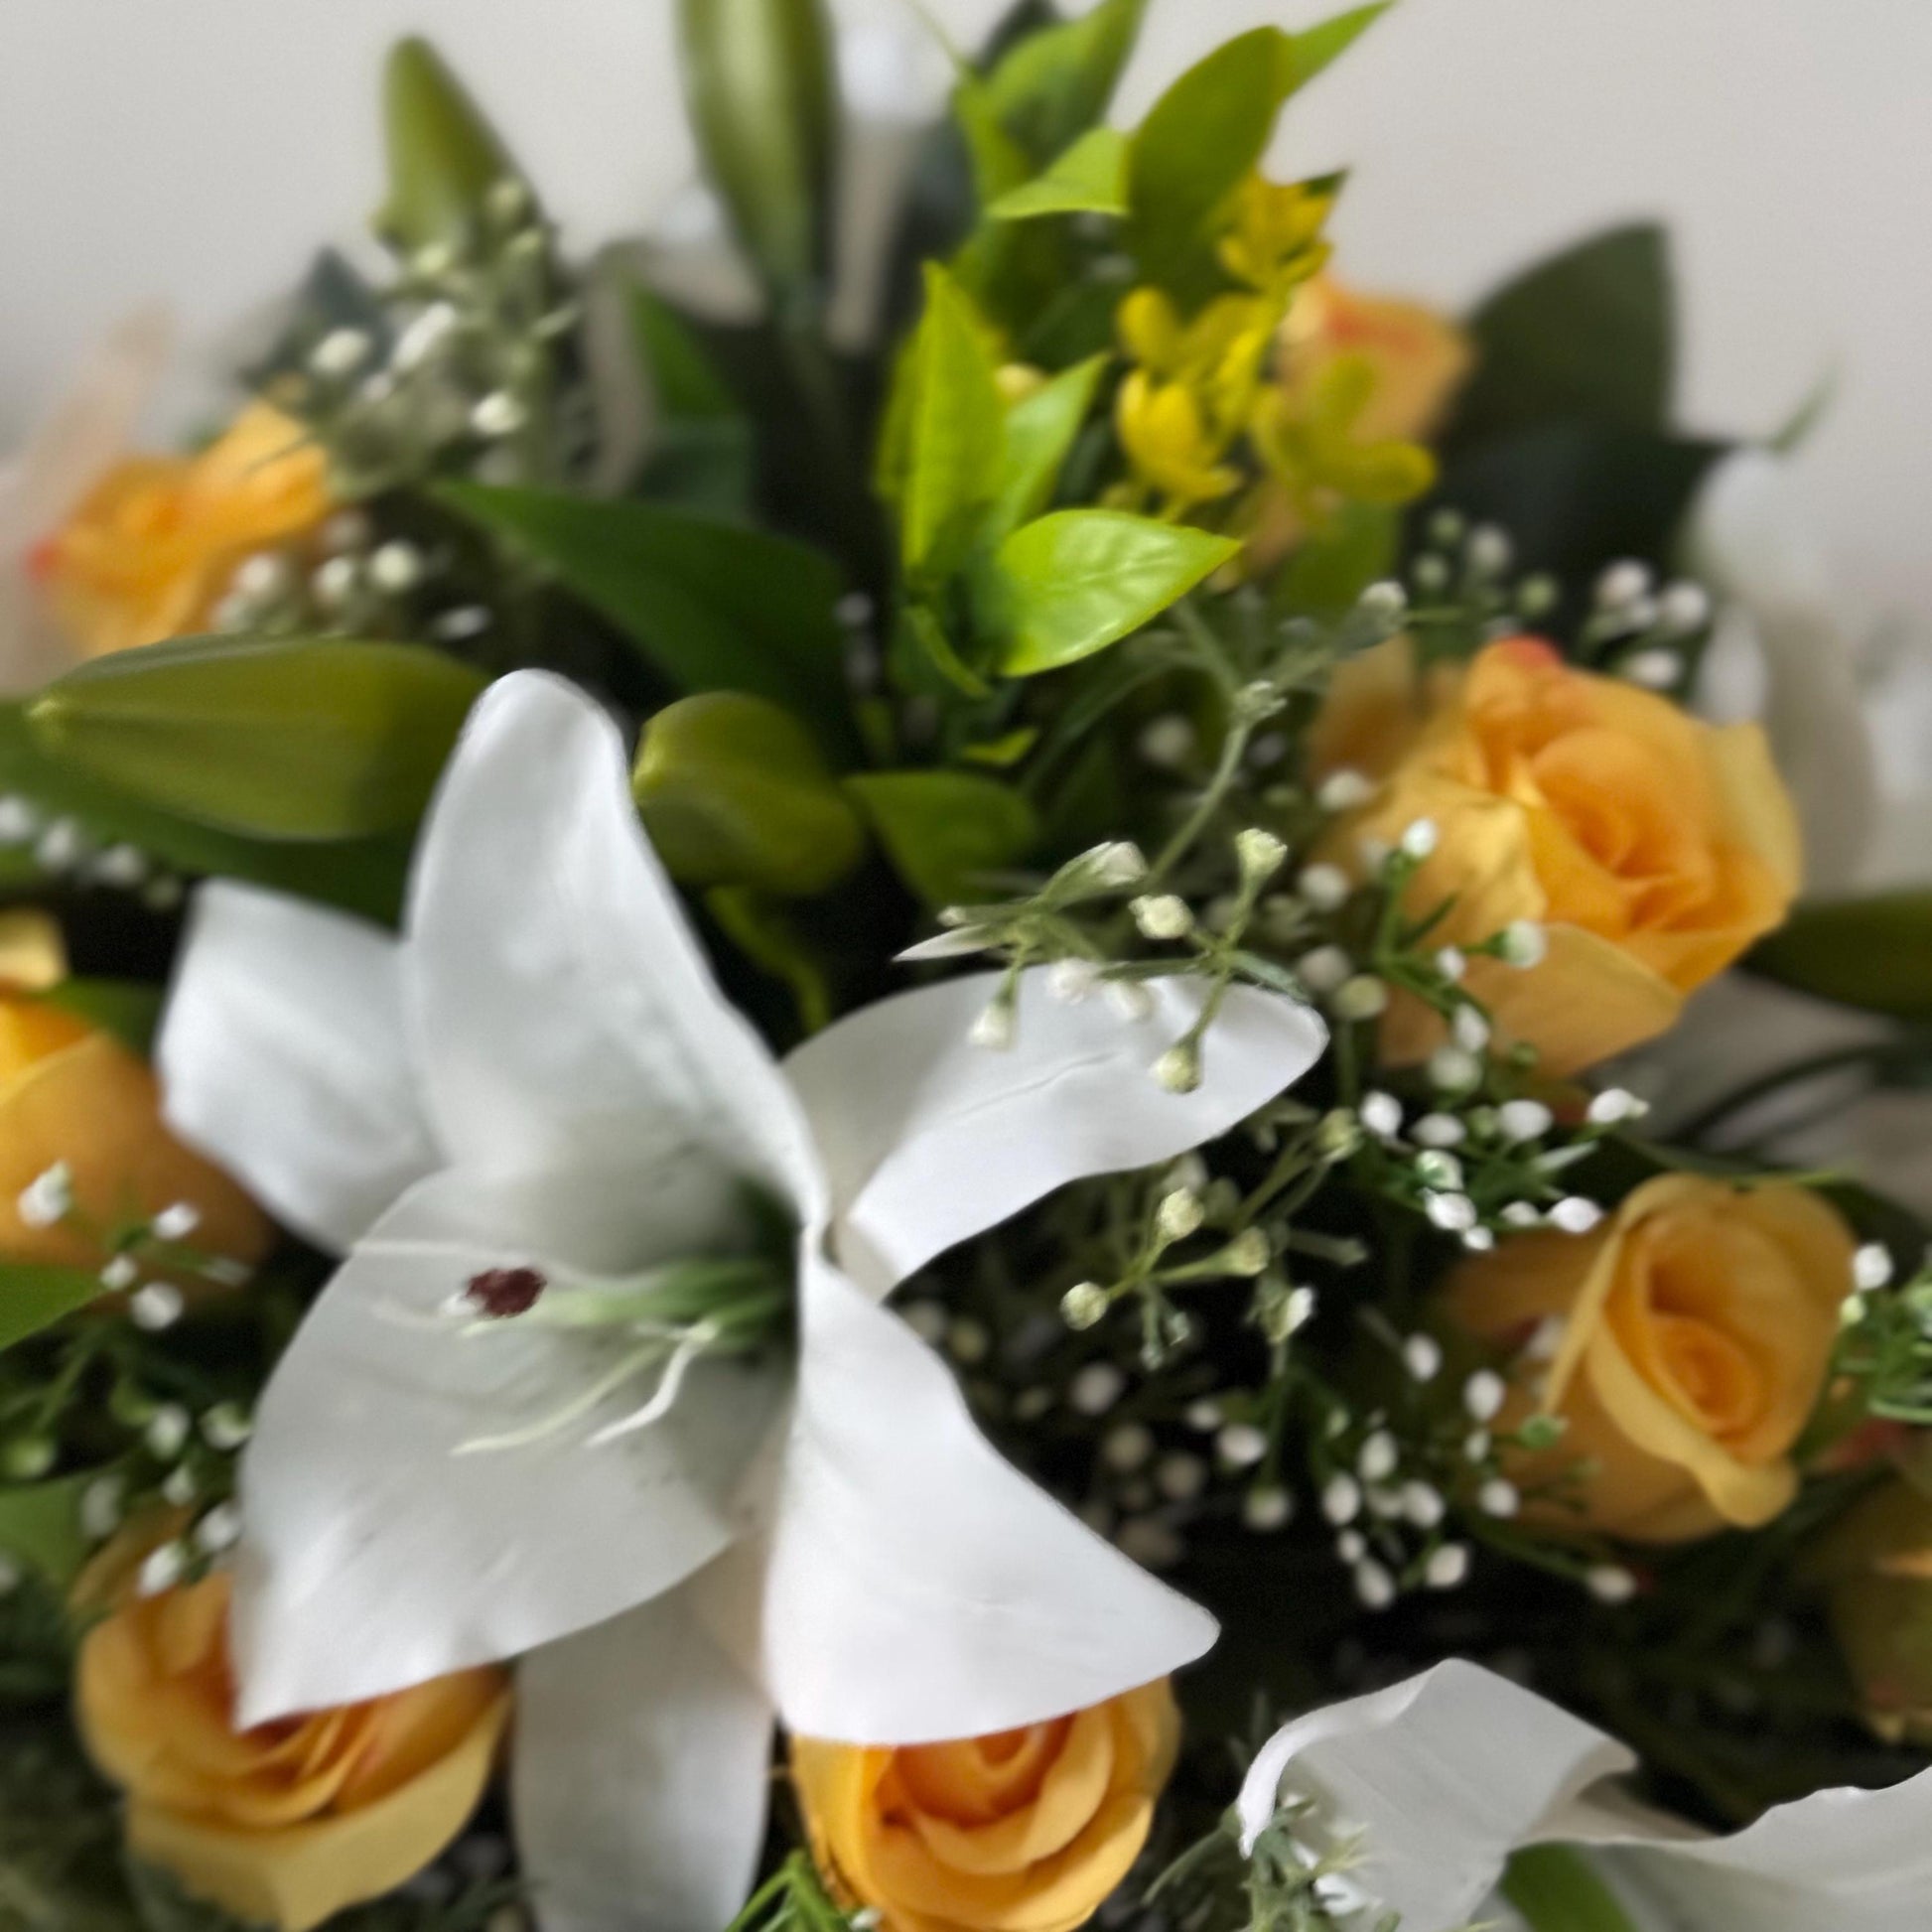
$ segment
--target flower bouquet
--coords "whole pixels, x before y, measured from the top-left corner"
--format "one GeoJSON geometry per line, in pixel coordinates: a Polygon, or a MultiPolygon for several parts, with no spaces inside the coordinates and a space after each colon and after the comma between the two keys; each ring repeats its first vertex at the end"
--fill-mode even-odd
{"type": "Polygon", "coordinates": [[[1862,1095],[1923,1080],[1924,903],[1797,897],[1854,864],[1872,805],[1849,664],[1825,601],[1790,570],[1777,457],[1673,427],[1671,287],[1660,236],[1624,228],[1527,271],[1460,324],[1342,280],[1326,232],[1343,178],[1274,182],[1260,168],[1279,115],[1383,10],[1244,34],[1175,78],[1136,127],[1107,119],[1144,4],[1023,5],[954,67],[943,113],[892,143],[846,105],[818,0],[683,0],[681,50],[714,226],[568,256],[531,182],[448,67],[419,41],[390,58],[379,254],[324,254],[235,374],[248,399],[185,454],[125,447],[168,341],[148,315],[105,344],[5,479],[0,839],[0,1925],[77,1932],[1311,1932],[1908,1930],[1932,1914],[1932,1292],[1925,1223],[1843,1168],[1862,1095]],[[1765,723],[1720,719],[1712,692],[1753,665],[1765,723]]]}

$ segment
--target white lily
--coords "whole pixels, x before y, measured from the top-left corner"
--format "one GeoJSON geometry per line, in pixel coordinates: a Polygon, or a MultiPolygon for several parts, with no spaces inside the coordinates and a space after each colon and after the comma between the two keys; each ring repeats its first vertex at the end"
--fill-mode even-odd
{"type": "Polygon", "coordinates": [[[1393,1910],[1404,1932],[1452,1932],[1480,1914],[1514,1850],[1555,1842],[1589,1848],[1590,1862],[1638,1925],[1667,1926],[1677,1932],[1922,1932],[1932,1888],[1932,1771],[1882,1791],[1831,1790],[1773,1809],[1748,1829],[1729,1837],[1708,1837],[1626,1799],[1613,1782],[1636,1763],[1624,1746],[1527,1691],[1468,1663],[1449,1662],[1393,1688],[1311,1714],[1278,1731],[1255,1760],[1237,1803],[1245,1851],[1251,1851],[1284,1795],[1309,1805],[1293,1824],[1297,1840],[1316,1854],[1357,1840],[1360,1860],[1347,1873],[1365,1926],[1393,1910]]]}
{"type": "Polygon", "coordinates": [[[0,696],[34,688],[65,668],[70,654],[44,612],[31,580],[29,561],[34,546],[56,529],[126,448],[170,357],[174,331],[167,312],[152,308],[129,317],[92,351],[69,392],[0,471],[0,696]]]}
{"type": "Polygon", "coordinates": [[[226,885],[204,890],[160,1047],[172,1118],[296,1227],[350,1255],[295,1337],[266,1394],[244,1467],[235,1628],[242,1722],[367,1697],[474,1663],[522,1656],[514,1780],[519,1842],[551,1930],[716,1929],[740,1904],[760,1842],[772,1707],[798,1731],[851,1741],[915,1742],[1007,1729],[1092,1703],[1175,1669],[1212,1642],[1212,1619],[1126,1561],[1003,1460],[975,1430],[947,1368],[878,1303],[913,1269],[1077,1176],[1162,1163],[1231,1127],[1305,1071],[1324,1043],[1319,1023],[1288,999],[1237,989],[1217,1019],[1197,1091],[1163,1092],[1148,1065],[1201,1010],[1194,985],[1159,982],[1155,1026],[1049,1000],[1036,974],[1022,983],[1017,1044],[989,1053],[966,1039],[996,976],[957,980],[859,1011],[778,1064],[717,987],[635,818],[619,731],[582,692],[537,672],[497,683],[475,711],[422,836],[403,940],[302,904],[226,885]],[[613,1279],[741,1241],[743,1182],[787,1205],[797,1221],[795,1371],[667,1351],[635,1331],[571,1322],[613,1279]],[[548,1284],[528,1312],[492,1321],[451,1315],[468,1283],[508,1268],[548,1284]]]}

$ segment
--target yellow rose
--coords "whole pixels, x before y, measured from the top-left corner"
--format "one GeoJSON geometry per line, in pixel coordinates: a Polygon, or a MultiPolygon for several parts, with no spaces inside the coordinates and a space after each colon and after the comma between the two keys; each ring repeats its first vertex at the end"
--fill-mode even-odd
{"type": "Polygon", "coordinates": [[[253,553],[298,538],[316,527],[331,511],[326,460],[297,422],[259,401],[246,407],[220,439],[192,457],[137,456],[119,462],[92,487],[67,522],[37,552],[33,565],[57,621],[77,650],[90,656],[186,634],[206,626],[239,564],[253,553]]]}
{"type": "MultiPolygon", "coordinates": [[[[1523,636],[1489,644],[1467,664],[1417,675],[1412,643],[1399,637],[1341,666],[1310,744],[1316,777],[1347,764],[1380,781],[1375,797],[1336,831],[1332,854],[1349,864],[1363,836],[1394,843],[1417,820],[1435,824],[1438,844],[1409,887],[1406,907],[1419,916],[1448,905],[1433,943],[1471,943],[1524,920],[1546,929],[1547,959],[1524,972],[1487,957],[1470,961],[1467,990],[1491,1009],[1503,1037],[1533,1043],[1546,1073],[1568,1074],[1667,1031],[1690,993],[1780,923],[1800,881],[1796,818],[1756,725],[1712,728],[1654,693],[1568,666],[1545,641],[1523,636]]],[[[1400,1001],[1384,1023],[1383,1053],[1397,1064],[1423,1058],[1441,1038],[1439,1022],[1416,1001],[1400,1001]]]]}
{"type": "Polygon", "coordinates": [[[191,1239],[199,1252],[250,1263],[266,1250],[271,1234],[265,1219],[233,1181],[172,1138],[162,1119],[158,1083],[147,1065],[117,1039],[50,1002],[0,987],[0,1258],[93,1268],[108,1259],[96,1235],[181,1202],[196,1208],[200,1217],[191,1239]],[[34,1180],[59,1165],[68,1170],[75,1211],[73,1223],[34,1226],[20,1212],[20,1197],[34,1180]]]}
{"type": "MultiPolygon", "coordinates": [[[[1539,1397],[1542,1411],[1564,1418],[1568,1427],[1554,1449],[1522,1456],[1513,1473],[1530,1489],[1588,1464],[1579,1493],[1530,1504],[1531,1516],[1644,1542],[1688,1541],[1725,1526],[1756,1528],[1783,1512],[1799,1486],[1791,1450],[1821,1395],[1851,1276],[1855,1240],[1842,1220],[1817,1194],[1791,1183],[1742,1188],[1705,1177],[1671,1173],[1639,1186],[1607,1221],[1584,1237],[1544,1230],[1515,1235],[1457,1267],[1447,1285],[1444,1304],[1450,1322],[1494,1344],[1517,1347],[1554,1317],[1562,1334],[1539,1397]]],[[[1518,1389],[1498,1425],[1513,1429],[1530,1413],[1537,1395],[1518,1389]]]]}
{"type": "Polygon", "coordinates": [[[1824,1586],[1834,1633],[1861,1695],[1869,1725],[1891,1743],[1932,1744],[1932,1499],[1907,1480],[1893,1480],[1863,1498],[1823,1538],[1809,1567],[1813,1579],[1824,1586]]]}
{"type": "Polygon", "coordinates": [[[891,1932],[1066,1932],[1086,1922],[1125,1876],[1148,1838],[1156,1802],[1173,1765],[1180,1722],[1169,1684],[1164,1679],[1067,1717],[992,1736],[914,1746],[865,1747],[798,1737],[791,1741],[791,1767],[818,1863],[835,1890],[880,1913],[891,1932]]]}
{"type": "Polygon", "coordinates": [[[1336,361],[1346,356],[1368,364],[1375,377],[1370,399],[1353,423],[1354,432],[1364,441],[1426,441],[1438,427],[1472,364],[1473,352],[1467,338],[1449,320],[1422,305],[1359,293],[1327,275],[1316,276],[1298,291],[1280,335],[1281,379],[1292,392],[1309,394],[1336,361]]]}
{"type": "Polygon", "coordinates": [[[102,1772],[128,1794],[126,1834],[136,1856],[173,1873],[189,1891],[247,1921],[303,1932],[347,1906],[385,1893],[405,1882],[441,1853],[471,1817],[488,1781],[510,1703],[506,1677],[492,1668],[461,1672],[385,1698],[236,1732],[229,1718],[233,1693],[226,1639],[229,1579],[218,1573],[200,1583],[134,1602],[95,1627],[83,1642],[76,1671],[77,1716],[87,1748],[102,1772]]]}

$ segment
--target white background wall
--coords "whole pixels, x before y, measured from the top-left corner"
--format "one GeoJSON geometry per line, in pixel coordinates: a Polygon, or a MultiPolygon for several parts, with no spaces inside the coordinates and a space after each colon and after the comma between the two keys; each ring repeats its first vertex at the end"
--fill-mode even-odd
{"type": "MultiPolygon", "coordinates": [[[[1525,256],[1612,217],[1661,212],[1674,224],[1690,321],[1685,397],[1693,421],[1724,430],[1769,430],[1829,371],[1841,379],[1836,404],[1802,460],[1805,483],[1860,621],[1932,630],[1932,0],[1407,0],[1290,114],[1280,157],[1289,168],[1355,165],[1338,224],[1345,273],[1459,305],[1525,256]]],[[[204,337],[296,275],[315,241],[352,236],[379,189],[373,78],[382,44],[405,27],[429,31],[471,78],[578,240],[644,225],[690,165],[672,74],[670,0],[0,0],[0,440],[19,433],[78,346],[139,298],[165,294],[204,337]]],[[[1313,18],[1311,0],[1159,0],[1123,105],[1135,111],[1184,60],[1250,24],[1313,18]]],[[[962,36],[986,24],[999,0],[932,0],[932,11],[962,36]]],[[[840,0],[850,21],[911,20],[899,0],[840,0]]]]}

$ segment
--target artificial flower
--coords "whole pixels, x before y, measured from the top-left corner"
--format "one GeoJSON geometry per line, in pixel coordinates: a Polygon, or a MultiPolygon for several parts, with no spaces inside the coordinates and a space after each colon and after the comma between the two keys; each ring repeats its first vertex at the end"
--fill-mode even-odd
{"type": "MultiPolygon", "coordinates": [[[[1676,1021],[1685,997],[1780,922],[1799,884],[1799,840],[1792,810],[1757,726],[1707,727],[1656,694],[1567,665],[1549,643],[1523,636],[1486,645],[1465,668],[1419,670],[1414,645],[1405,635],[1342,664],[1310,746],[1316,776],[1347,763],[1378,783],[1374,797],[1335,829],[1333,852],[1353,864],[1365,840],[1393,845],[1418,821],[1434,826],[1435,848],[1410,881],[1405,904],[1419,916],[1442,911],[1432,942],[1475,945],[1524,920],[1546,929],[1547,958],[1528,972],[1484,956],[1470,958],[1466,990],[1490,1009],[1505,1039],[1533,1044],[1547,1073],[1570,1073],[1662,1033],[1676,1021]]],[[[1440,1024],[1418,1001],[1397,1001],[1384,1025],[1383,1052],[1396,1063],[1423,1057],[1440,1038],[1440,1024]]]]}
{"type": "Polygon", "coordinates": [[[172,327],[164,311],[143,311],[119,326],[84,363],[72,390],[35,431],[16,457],[0,469],[0,695],[33,689],[65,668],[74,652],[48,610],[31,566],[38,547],[55,531],[124,451],[170,353],[172,327]]]}
{"type": "MultiPolygon", "coordinates": [[[[162,1119],[159,1089],[151,1069],[130,1048],[69,1008],[0,977],[0,1258],[97,1269],[108,1260],[112,1235],[178,1206],[194,1211],[193,1245],[200,1254],[252,1263],[267,1249],[270,1230],[260,1213],[230,1178],[175,1139],[162,1119]],[[60,1176],[51,1192],[35,1188],[49,1174],[60,1176]]],[[[46,932],[16,925],[23,950],[14,956],[13,971],[30,972],[44,990],[60,959],[46,932]]]]}
{"type": "Polygon", "coordinates": [[[1254,1760],[1237,1804],[1244,1849],[1253,1850],[1285,1799],[1298,1806],[1285,1825],[1311,1857],[1355,1843],[1360,1855],[1344,1878],[1365,1925],[1398,1913],[1402,1932],[1457,1932],[1472,1919],[1491,1919],[1487,1897],[1513,1851],[1545,1843],[1587,1847],[1590,1863],[1638,1925],[1790,1932],[1918,1932],[1932,1888],[1932,1843],[1924,1829],[1932,1771],[1879,1791],[1828,1790],[1774,1809],[1733,1837],[1712,1838],[1631,1802],[1613,1781],[1636,1766],[1634,1756],[1610,1738],[1529,1692],[1473,1665],[1453,1660],[1387,1690],[1310,1714],[1279,1730],[1254,1760]]]}
{"type": "Polygon", "coordinates": [[[740,1903],[761,1837],[772,1705],[804,1735],[908,1744],[1031,1725],[1160,1677],[1207,1646],[1212,1621],[1109,1548],[997,1455],[973,1427],[949,1371],[879,1302],[922,1264],[1076,1176],[1160,1163],[1225,1131],[1301,1074],[1322,1046],[1320,1026],[1292,1001],[1238,990],[1221,1010],[1200,1088],[1177,1097],[1149,1079],[1149,1061],[1201,1012],[1200,987],[1159,982],[1155,1027],[1050,1000],[1038,973],[1020,985],[1016,1044],[992,1053],[967,1039],[1000,977],[976,976],[881,1002],[817,1035],[780,1067],[719,991],[635,816],[621,735],[591,699],[551,676],[517,673],[483,698],[447,773],[419,850],[404,940],[276,897],[223,886],[202,894],[162,1041],[173,1116],[190,1137],[229,1158],[292,1223],[351,1254],[296,1335],[265,1395],[241,1474],[244,1527],[236,1632],[244,1720],[356,1700],[495,1658],[522,1656],[514,1771],[519,1843],[551,1928],[725,1922],[740,1903]],[[580,1323],[657,1264],[730,1252],[745,1239],[747,1183],[796,1217],[794,1366],[712,1358],[696,1321],[669,1360],[665,1331],[580,1323]]]}
{"type": "Polygon", "coordinates": [[[315,529],[332,510],[325,456],[299,424],[265,401],[247,404],[220,437],[195,456],[130,456],[113,465],[35,553],[34,571],[57,621],[77,652],[90,656],[170,638],[208,625],[239,565],[256,553],[287,544],[315,529]]]}
{"type": "Polygon", "coordinates": [[[225,1572],[129,1603],[92,1628],[80,1649],[75,1680],[78,1720],[88,1751],[103,1773],[127,1794],[126,1841],[135,1856],[172,1873],[189,1893],[248,1922],[307,1932],[345,1907],[389,1893],[429,1864],[462,1830],[484,1791],[510,1708],[506,1675],[495,1669],[469,1670],[350,1708],[324,1710],[250,1731],[235,1730],[226,1629],[231,1584],[225,1572]]]}
{"type": "Polygon", "coordinates": [[[1635,1540],[1667,1542],[1767,1522],[1789,1505],[1799,1481],[1790,1453],[1822,1391],[1852,1275],[1855,1240],[1835,1210],[1809,1188],[1787,1183],[1745,1187],[1690,1174],[1669,1174],[1645,1182],[1591,1233],[1529,1230],[1461,1263],[1447,1285],[1445,1308],[1453,1323],[1498,1345],[1521,1344],[1551,1322],[1560,1334],[1543,1388],[1518,1392],[1513,1420],[1536,1404],[1568,1425],[1556,1447],[1525,1457],[1517,1472],[1525,1482],[1551,1482],[1556,1496],[1541,1514],[1635,1540]],[[1588,1468],[1574,1499],[1564,1478],[1582,1462],[1588,1468]]]}
{"type": "Polygon", "coordinates": [[[794,1736],[790,1752],[791,1771],[818,1863],[835,1887],[896,1932],[1075,1932],[1122,1880],[1147,1841],[1157,1800],[1173,1767],[1181,1727],[1172,1689],[1162,1680],[1053,1721],[986,1736],[901,1747],[865,1747],[794,1736]]]}
{"type": "Polygon", "coordinates": [[[1326,372],[1345,359],[1368,369],[1372,378],[1366,398],[1353,420],[1354,434],[1364,442],[1425,442],[1437,429],[1473,363],[1473,348],[1464,333],[1436,311],[1416,303],[1369,295],[1322,273],[1299,288],[1278,339],[1278,379],[1290,394],[1306,399],[1326,372]]]}
{"type": "Polygon", "coordinates": [[[1911,1480],[1900,1478],[1867,1494],[1831,1528],[1814,1552],[1809,1571],[1825,1589],[1834,1634],[1860,1692],[1866,1718],[1876,1732],[1892,1743],[1932,1743],[1932,1500],[1911,1480]]]}

